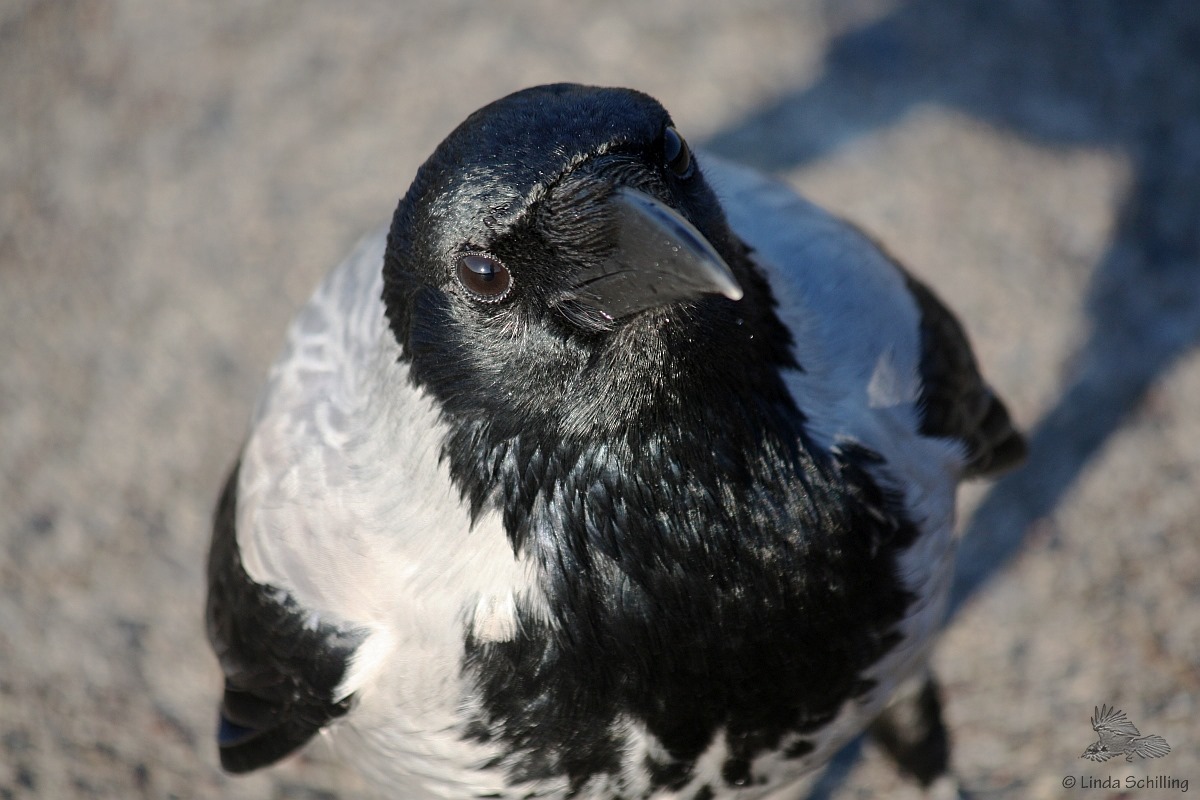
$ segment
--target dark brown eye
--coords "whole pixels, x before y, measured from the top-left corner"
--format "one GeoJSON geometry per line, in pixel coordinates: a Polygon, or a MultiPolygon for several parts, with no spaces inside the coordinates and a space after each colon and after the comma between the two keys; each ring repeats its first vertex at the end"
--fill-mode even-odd
{"type": "Polygon", "coordinates": [[[687,178],[692,174],[694,166],[691,152],[686,142],[674,127],[666,127],[663,136],[663,155],[669,169],[680,178],[687,178]]]}
{"type": "Polygon", "coordinates": [[[512,285],[511,275],[508,269],[498,260],[491,256],[480,253],[469,253],[460,256],[457,261],[456,275],[459,282],[469,293],[479,300],[492,303],[499,302],[506,297],[512,285]]]}

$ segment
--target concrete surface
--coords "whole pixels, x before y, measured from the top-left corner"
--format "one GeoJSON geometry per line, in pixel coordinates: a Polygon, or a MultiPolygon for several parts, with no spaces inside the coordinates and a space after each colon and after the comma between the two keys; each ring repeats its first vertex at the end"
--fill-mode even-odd
{"type": "MultiPolygon", "coordinates": [[[[965,559],[957,612],[937,652],[961,777],[979,798],[1178,797],[1180,789],[1063,789],[1063,778],[1175,777],[1200,792],[1200,409],[1200,3],[1091,0],[720,2],[504,3],[137,2],[133,0],[7,0],[0,16],[0,798],[369,798],[320,748],[271,772],[235,780],[218,772],[212,734],[219,675],[201,634],[202,570],[210,508],[287,320],[321,276],[364,231],[388,217],[419,163],[450,128],[478,105],[527,84],[564,79],[639,87],[661,98],[691,141],[772,171],[874,233],[961,312],[988,373],[1033,437],[1030,464],[997,484],[964,490],[965,559]],[[1093,705],[1115,704],[1175,749],[1154,762],[1082,762],[1093,705]]],[[[828,798],[918,797],[868,745],[847,755],[820,792],[828,798]]]]}

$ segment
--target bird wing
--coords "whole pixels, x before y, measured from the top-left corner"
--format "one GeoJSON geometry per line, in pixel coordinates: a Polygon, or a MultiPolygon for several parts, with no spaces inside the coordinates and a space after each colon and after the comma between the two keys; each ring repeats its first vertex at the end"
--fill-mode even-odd
{"type": "MultiPolygon", "coordinates": [[[[920,533],[896,564],[906,589],[919,598],[898,630],[903,638],[889,656],[896,665],[917,658],[942,621],[941,597],[952,577],[955,487],[972,460],[965,432],[943,426],[935,434],[922,422],[924,382],[940,380],[931,370],[922,370],[926,351],[938,349],[939,338],[923,333],[923,309],[914,294],[909,277],[862,232],[797,195],[791,188],[751,170],[700,154],[699,164],[723,204],[733,232],[751,249],[753,258],[770,281],[780,318],[792,334],[792,352],[798,367],[783,376],[813,442],[835,456],[849,447],[864,449],[878,456],[866,468],[878,485],[902,502],[906,516],[920,533]]],[[[880,695],[886,697],[888,673],[879,670],[880,695]]]]}
{"type": "Polygon", "coordinates": [[[1026,446],[1022,437],[1014,428],[1006,408],[982,379],[964,330],[957,319],[928,287],[906,272],[907,285],[920,311],[922,393],[920,398],[921,432],[929,436],[950,438],[962,442],[966,446],[967,458],[964,475],[968,477],[991,474],[1016,465],[1025,458],[1026,446]]]}
{"type": "Polygon", "coordinates": [[[1140,736],[1140,732],[1123,711],[1103,705],[1094,711],[1095,715],[1092,719],[1092,727],[1101,736],[1102,742],[1106,737],[1119,736],[1135,737],[1140,736]]]}
{"type": "Polygon", "coordinates": [[[347,470],[341,451],[350,430],[349,413],[355,403],[352,365],[368,359],[369,348],[382,326],[377,283],[383,254],[378,235],[360,246],[340,270],[335,270],[293,322],[252,421],[250,436],[221,496],[215,516],[208,568],[207,632],[226,676],[218,736],[222,765],[231,772],[245,772],[271,763],[300,747],[327,723],[349,711],[351,690],[345,680],[371,630],[357,621],[354,604],[335,604],[315,576],[335,571],[328,554],[353,531],[353,517],[343,512],[347,470]]]}
{"type": "Polygon", "coordinates": [[[270,764],[300,747],[327,723],[349,711],[350,699],[336,695],[352,656],[367,634],[352,626],[324,621],[298,604],[285,590],[254,582],[244,570],[236,539],[237,490],[239,467],[234,467],[221,496],[216,513],[208,569],[207,630],[226,677],[217,738],[223,767],[238,774],[270,764]]]}
{"type": "MultiPolygon", "coordinates": [[[[959,473],[966,477],[990,473],[1018,463],[1025,453],[1025,442],[1013,427],[1007,410],[982,379],[962,326],[933,292],[912,276],[864,233],[797,196],[789,187],[706,154],[702,162],[707,177],[724,200],[732,227],[776,273],[773,280],[786,320],[796,340],[797,357],[814,393],[838,392],[826,399],[815,393],[803,410],[812,418],[815,408],[869,408],[873,426],[885,414],[912,416],[921,436],[950,441],[960,452],[959,473]]],[[[893,434],[892,438],[906,447],[910,443],[893,434]]]]}
{"type": "MultiPolygon", "coordinates": [[[[368,237],[323,282],[293,322],[255,412],[239,466],[221,501],[211,552],[209,630],[227,677],[222,738],[222,762],[229,770],[251,770],[284,755],[354,703],[356,711],[347,722],[361,723],[376,705],[385,706],[394,730],[447,729],[456,723],[460,688],[456,677],[466,621],[482,636],[504,637],[516,626],[515,603],[537,595],[533,571],[516,557],[496,512],[474,515],[454,487],[441,448],[445,433],[433,401],[412,383],[386,319],[381,298],[385,230],[368,237]],[[394,670],[398,656],[406,668],[394,670]]],[[[409,755],[415,764],[428,759],[427,742],[415,742],[409,755]]],[[[388,740],[399,749],[401,736],[388,740]]]]}

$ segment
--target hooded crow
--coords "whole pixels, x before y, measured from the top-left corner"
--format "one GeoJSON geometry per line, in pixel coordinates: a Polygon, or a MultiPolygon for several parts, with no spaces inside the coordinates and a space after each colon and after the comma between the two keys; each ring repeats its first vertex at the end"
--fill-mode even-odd
{"type": "Polygon", "coordinates": [[[322,284],[291,326],[218,506],[208,569],[207,631],[226,677],[217,738],[223,767],[238,774],[271,764],[323,733],[395,798],[789,798],[845,743],[868,728],[904,769],[926,784],[946,772],[946,736],[926,661],[943,616],[953,567],[955,489],[959,480],[1014,465],[1025,448],[1004,407],[981,378],[960,324],[932,293],[860,232],[759,174],[693,152],[658,102],[636,91],[563,84],[528,88],[468,116],[419,170],[386,232],[368,238],[322,284]]]}

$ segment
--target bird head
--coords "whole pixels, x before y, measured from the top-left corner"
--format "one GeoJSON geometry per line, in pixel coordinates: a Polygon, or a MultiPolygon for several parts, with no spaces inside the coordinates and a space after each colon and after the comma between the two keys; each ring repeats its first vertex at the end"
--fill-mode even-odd
{"type": "Polygon", "coordinates": [[[1113,756],[1105,744],[1098,740],[1087,747],[1081,756],[1081,758],[1097,762],[1102,762],[1107,760],[1113,756]]]}
{"type": "Polygon", "coordinates": [[[513,430],[552,424],[563,436],[628,425],[640,415],[668,413],[698,392],[741,380],[747,364],[787,361],[787,334],[774,315],[769,289],[726,223],[721,207],[687,144],[660,103],[640,92],[562,84],[527,89],[496,101],[471,115],[441,143],[419,172],[395,214],[389,236],[384,272],[386,312],[413,380],[439,400],[445,412],[513,430]]]}

